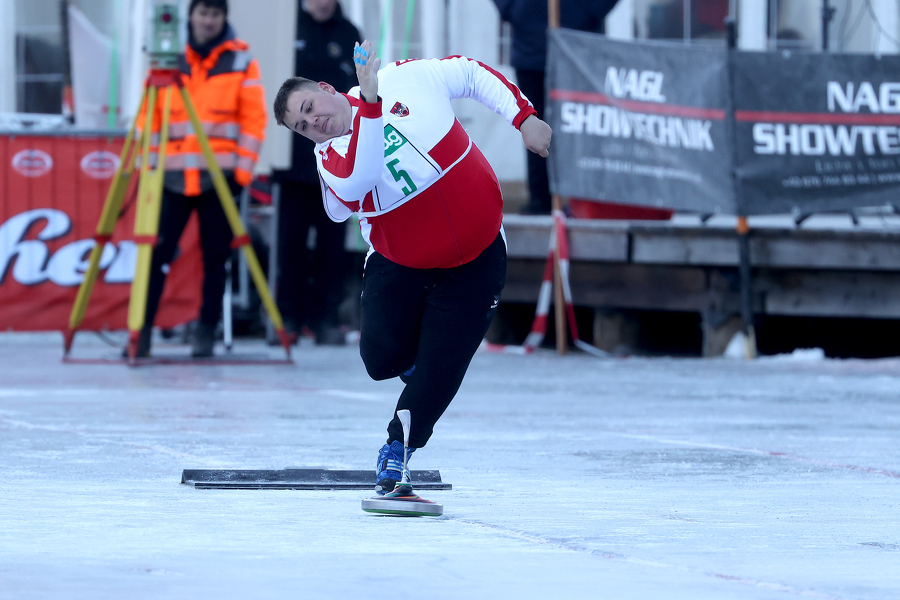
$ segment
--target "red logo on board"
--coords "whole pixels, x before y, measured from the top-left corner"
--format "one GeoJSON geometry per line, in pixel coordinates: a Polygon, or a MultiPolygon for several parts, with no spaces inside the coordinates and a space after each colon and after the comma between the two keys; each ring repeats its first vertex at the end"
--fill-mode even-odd
{"type": "Polygon", "coordinates": [[[13,156],[11,163],[13,168],[22,175],[28,177],[39,177],[49,172],[53,166],[53,160],[51,156],[44,151],[32,149],[27,149],[19,152],[13,156]]]}
{"type": "Polygon", "coordinates": [[[98,179],[107,179],[112,177],[115,173],[119,165],[120,161],[119,157],[108,151],[96,151],[87,154],[81,159],[80,166],[83,172],[93,178],[98,179]]]}

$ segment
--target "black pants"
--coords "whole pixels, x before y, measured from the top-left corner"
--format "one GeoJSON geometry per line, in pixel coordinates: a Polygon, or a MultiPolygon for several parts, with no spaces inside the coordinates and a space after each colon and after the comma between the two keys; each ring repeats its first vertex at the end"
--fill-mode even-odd
{"type": "MultiPolygon", "coordinates": [[[[449,269],[414,269],[396,264],[377,253],[370,256],[365,268],[361,304],[361,328],[360,351],[369,375],[376,381],[396,377],[415,367],[410,376],[404,378],[406,386],[397,403],[396,409],[409,409],[411,414],[410,447],[424,447],[433,432],[433,427],[458,391],[471,360],[492,321],[506,277],[506,247],[499,234],[495,241],[474,260],[464,265],[449,269]]],[[[388,441],[403,440],[401,424],[395,414],[388,427],[388,441]]]]}
{"type": "MultiPolygon", "coordinates": [[[[226,279],[225,264],[231,253],[231,242],[233,234],[214,188],[197,196],[186,196],[165,189],[162,198],[157,244],[154,249],[151,264],[145,320],[145,329],[152,327],[164,287],[168,265],[175,257],[178,242],[192,212],[196,209],[199,218],[201,247],[203,255],[203,268],[202,301],[199,318],[200,323],[215,328],[221,316],[226,279]]],[[[242,188],[229,180],[232,193],[236,198],[242,188]]]]}
{"type": "Polygon", "coordinates": [[[335,327],[339,325],[338,308],[344,296],[344,282],[352,266],[351,258],[344,248],[346,224],[331,222],[322,207],[321,190],[319,184],[283,181],[279,210],[279,254],[281,267],[278,284],[278,303],[290,329],[298,330],[306,323],[318,336],[322,327],[335,327]],[[315,228],[315,247],[310,249],[307,245],[309,234],[315,228]]]}
{"type": "MultiPolygon", "coordinates": [[[[526,150],[526,162],[530,199],[525,211],[531,214],[549,214],[551,210],[551,195],[549,185],[548,168],[546,159],[535,153],[526,150]]],[[[533,104],[539,118],[544,119],[545,97],[545,71],[516,69],[517,85],[533,104]]]]}

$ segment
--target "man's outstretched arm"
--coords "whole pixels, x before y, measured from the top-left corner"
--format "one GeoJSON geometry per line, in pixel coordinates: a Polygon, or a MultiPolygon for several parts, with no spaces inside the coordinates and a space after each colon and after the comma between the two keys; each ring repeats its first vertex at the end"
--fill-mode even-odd
{"type": "Polygon", "coordinates": [[[522,134],[524,143],[529,150],[544,157],[548,156],[548,150],[552,133],[551,128],[545,122],[538,118],[531,102],[523,95],[519,89],[499,72],[484,63],[461,56],[455,56],[440,60],[418,61],[409,64],[411,69],[429,69],[433,74],[437,75],[446,87],[450,98],[469,98],[478,101],[504,117],[511,124],[519,129],[522,134]]]}

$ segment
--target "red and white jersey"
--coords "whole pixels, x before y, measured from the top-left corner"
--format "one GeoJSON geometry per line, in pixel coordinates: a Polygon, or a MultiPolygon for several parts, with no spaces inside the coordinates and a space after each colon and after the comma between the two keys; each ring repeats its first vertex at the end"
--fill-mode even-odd
{"type": "Polygon", "coordinates": [[[362,234],[372,249],[396,263],[415,268],[451,268],[474,260],[497,236],[502,222],[502,199],[497,178],[484,156],[472,142],[452,110],[451,99],[472,98],[486,105],[517,127],[536,110],[514,85],[496,71],[479,62],[463,57],[451,57],[443,59],[399,61],[378,72],[380,103],[361,102],[357,86],[346,95],[352,106],[352,125],[350,133],[316,145],[316,153],[326,212],[332,220],[341,222],[358,212],[362,234]]]}

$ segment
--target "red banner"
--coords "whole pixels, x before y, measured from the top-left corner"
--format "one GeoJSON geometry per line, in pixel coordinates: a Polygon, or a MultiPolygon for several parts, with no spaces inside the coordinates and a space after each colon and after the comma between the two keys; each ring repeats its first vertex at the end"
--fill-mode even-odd
{"type": "MultiPolygon", "coordinates": [[[[94,236],[124,141],[122,137],[75,135],[8,135],[0,136],[0,278],[0,330],[65,330],[94,245],[94,236]]],[[[135,208],[130,200],[135,196],[133,184],[111,240],[106,242],[100,265],[101,269],[81,329],[126,329],[128,306],[137,253],[133,230],[135,208]]],[[[199,229],[194,215],[182,236],[179,253],[171,265],[156,324],[167,328],[196,318],[201,299],[198,273],[202,273],[202,255],[199,245],[199,229]]]]}

